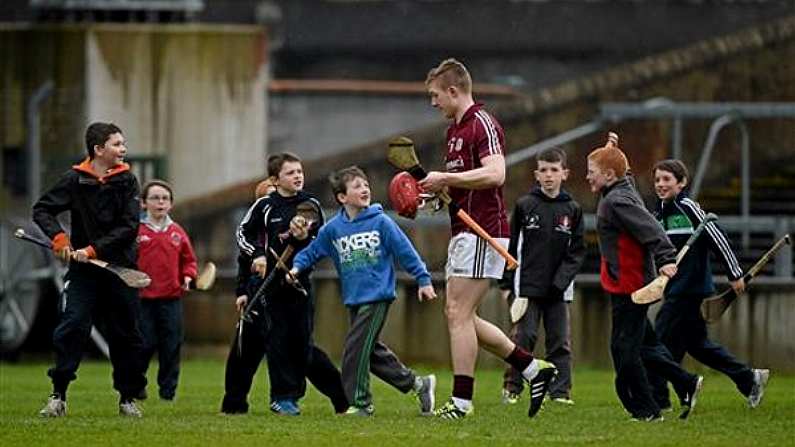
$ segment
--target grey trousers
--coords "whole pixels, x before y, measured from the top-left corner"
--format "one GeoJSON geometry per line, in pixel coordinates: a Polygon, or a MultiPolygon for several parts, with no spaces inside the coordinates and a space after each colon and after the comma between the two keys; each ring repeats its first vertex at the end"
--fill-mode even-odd
{"type": "Polygon", "coordinates": [[[372,396],[370,390],[370,372],[387,383],[404,393],[412,390],[416,376],[412,370],[406,367],[386,345],[379,341],[379,336],[385,322],[390,302],[383,301],[355,306],[348,307],[350,315],[350,327],[346,337],[342,360],[341,372],[344,390],[347,398],[351,405],[360,408],[366,407],[372,403],[372,396]]]}
{"type": "MultiPolygon", "coordinates": [[[[542,320],[545,330],[545,344],[546,360],[554,364],[558,370],[557,379],[550,384],[549,394],[551,398],[569,398],[572,385],[571,372],[572,368],[570,318],[569,303],[560,299],[530,298],[528,302],[528,307],[525,314],[511,329],[509,334],[513,342],[529,352],[533,353],[538,336],[539,325],[542,320]]],[[[506,369],[504,375],[504,389],[517,394],[522,392],[524,385],[521,372],[509,365],[506,369]]]]}

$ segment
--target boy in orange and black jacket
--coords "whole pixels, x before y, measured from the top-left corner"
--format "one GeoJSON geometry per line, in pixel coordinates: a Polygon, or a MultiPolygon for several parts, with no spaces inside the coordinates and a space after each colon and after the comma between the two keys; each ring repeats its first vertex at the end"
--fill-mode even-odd
{"type": "Polygon", "coordinates": [[[601,195],[597,211],[597,228],[601,258],[601,285],[611,298],[612,310],[611,353],[616,373],[615,384],[617,395],[634,420],[653,421],[662,420],[661,409],[654,400],[646,371],[651,369],[672,383],[683,405],[682,419],[687,417],[695,404],[703,379],[682,369],[672,358],[670,352],[658,341],[647,315],[648,305],[635,304],[631,299],[631,294],[655,278],[659,265],[659,273],[671,277],[676,274],[676,251],[658,222],[646,209],[634,186],[626,156],[617,146],[618,136],[611,133],[607,145],[596,149],[589,154],[587,179],[593,192],[601,195]]]}
{"type": "Polygon", "coordinates": [[[132,400],[147,386],[141,360],[143,342],[139,327],[140,304],[137,290],[127,286],[118,276],[87,262],[94,257],[128,268],[136,268],[137,254],[136,238],[138,230],[140,209],[138,180],[123,161],[127,151],[121,129],[111,123],[95,122],[87,128],[85,138],[88,157],[63,175],[53,187],[46,192],[33,207],[33,220],[52,241],[55,254],[61,259],[71,261],[67,275],[66,306],[53,335],[53,343],[56,353],[56,363],[48,372],[53,384],[53,391],[40,415],[44,417],[66,416],[66,393],[69,383],[74,380],[90,331],[92,319],[98,316],[104,324],[113,368],[113,386],[120,393],[119,410],[121,416],[141,417],[141,413],[132,400]],[[71,217],[71,237],[64,231],[56,217],[66,211],[71,217]]]}

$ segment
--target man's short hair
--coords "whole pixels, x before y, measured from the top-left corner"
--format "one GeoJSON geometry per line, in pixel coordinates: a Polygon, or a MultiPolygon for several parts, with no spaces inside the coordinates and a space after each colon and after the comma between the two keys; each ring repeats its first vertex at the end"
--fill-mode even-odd
{"type": "Polygon", "coordinates": [[[112,123],[98,122],[94,122],[89,125],[86,130],[85,135],[86,150],[90,159],[94,159],[95,155],[94,146],[103,146],[108,140],[113,133],[123,133],[119,127],[112,123]]]}
{"type": "Polygon", "coordinates": [[[329,180],[335,200],[337,200],[337,195],[347,193],[347,184],[357,178],[361,178],[368,182],[370,180],[362,169],[355,165],[353,165],[334,172],[329,176],[329,180]]]}
{"type": "Polygon", "coordinates": [[[272,155],[268,158],[267,163],[267,175],[270,177],[278,177],[284,163],[287,162],[295,162],[302,163],[301,159],[296,155],[290,152],[284,152],[272,155]]]}
{"type": "Polygon", "coordinates": [[[438,80],[442,89],[446,88],[450,86],[454,86],[465,93],[471,93],[472,89],[472,79],[466,67],[460,62],[452,57],[443,61],[436,67],[430,70],[426,78],[425,85],[430,85],[433,81],[438,80]]]}
{"type": "Polygon", "coordinates": [[[541,152],[536,155],[536,163],[542,161],[550,163],[556,163],[560,162],[562,167],[567,170],[567,157],[565,152],[562,148],[558,147],[554,147],[541,152]]]}
{"type": "Polygon", "coordinates": [[[173,188],[169,183],[163,180],[157,179],[152,179],[145,183],[142,189],[141,198],[145,201],[148,197],[148,193],[151,188],[155,186],[159,186],[167,190],[169,194],[171,200],[173,203],[174,199],[173,188]]]}

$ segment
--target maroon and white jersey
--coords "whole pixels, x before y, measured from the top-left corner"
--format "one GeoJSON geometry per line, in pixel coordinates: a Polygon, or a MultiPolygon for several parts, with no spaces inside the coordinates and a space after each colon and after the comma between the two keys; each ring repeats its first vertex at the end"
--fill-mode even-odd
{"type": "MultiPolygon", "coordinates": [[[[447,172],[463,172],[482,167],[481,159],[496,154],[504,155],[504,131],[494,117],[482,109],[483,105],[478,103],[470,107],[463,116],[460,122],[451,124],[447,132],[447,151],[445,160],[447,172]]],[[[492,237],[510,238],[510,231],[503,196],[502,186],[493,188],[474,190],[450,187],[449,193],[453,201],[468,214],[492,237]]],[[[451,213],[451,227],[453,236],[464,231],[469,231],[465,223],[451,213]]]]}

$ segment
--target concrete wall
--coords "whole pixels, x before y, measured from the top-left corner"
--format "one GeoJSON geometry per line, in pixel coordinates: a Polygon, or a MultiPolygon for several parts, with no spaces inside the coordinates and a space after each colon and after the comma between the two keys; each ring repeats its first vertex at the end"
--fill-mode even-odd
{"type": "Polygon", "coordinates": [[[261,174],[267,147],[267,37],[263,27],[176,25],[163,26],[107,24],[103,25],[23,26],[0,27],[1,54],[4,84],[11,92],[3,94],[1,146],[21,145],[24,141],[23,119],[25,98],[45,79],[52,79],[57,84],[54,99],[45,103],[42,143],[45,161],[61,160],[56,172],[64,171],[63,159],[80,157],[84,152],[82,141],[85,125],[92,120],[114,121],[125,131],[131,156],[147,155],[167,157],[170,176],[179,199],[201,195],[261,174]]]}
{"type": "Polygon", "coordinates": [[[341,95],[293,94],[270,94],[269,151],[274,153],[286,150],[294,152],[306,160],[317,159],[357,145],[364,141],[370,141],[407,131],[439,119],[438,112],[429,106],[427,97],[418,95],[397,97],[385,95],[359,95],[353,94],[341,95]]]}
{"type": "MultiPolygon", "coordinates": [[[[757,284],[730,308],[719,323],[710,327],[711,338],[725,345],[738,359],[760,367],[771,367],[778,371],[795,372],[795,326],[789,323],[795,319],[795,291],[790,287],[757,284]]],[[[440,298],[427,304],[416,301],[416,286],[402,280],[398,289],[398,298],[390,308],[382,338],[405,362],[448,366],[450,361],[446,321],[443,312],[444,282],[434,283],[440,298]]],[[[609,302],[597,284],[587,281],[578,285],[571,309],[572,346],[575,365],[609,368],[612,364],[609,353],[609,342],[611,322],[609,302]]],[[[216,346],[219,353],[224,351],[223,344],[232,341],[236,319],[231,281],[220,281],[212,294],[193,293],[188,299],[190,304],[185,306],[186,336],[192,346],[216,346]]],[[[338,280],[319,274],[314,283],[317,298],[315,340],[337,363],[341,357],[344,339],[348,326],[348,314],[340,302],[338,280]]],[[[499,298],[497,290],[492,289],[480,308],[479,315],[507,330],[509,326],[507,305],[499,298]]],[[[481,350],[478,364],[495,367],[503,365],[493,355],[481,350]]],[[[537,355],[544,355],[544,342],[541,336],[535,350],[537,355]]],[[[706,369],[691,360],[686,360],[689,368],[706,369]]],[[[652,320],[659,304],[649,309],[652,320]]]]}
{"type": "Polygon", "coordinates": [[[121,123],[130,122],[132,127],[128,131],[134,148],[143,154],[168,156],[170,178],[181,197],[197,196],[261,173],[266,147],[266,106],[264,93],[267,79],[264,29],[253,27],[136,27],[103,26],[91,30],[87,44],[87,119],[108,117],[121,123]]]}

